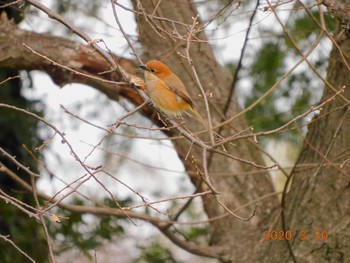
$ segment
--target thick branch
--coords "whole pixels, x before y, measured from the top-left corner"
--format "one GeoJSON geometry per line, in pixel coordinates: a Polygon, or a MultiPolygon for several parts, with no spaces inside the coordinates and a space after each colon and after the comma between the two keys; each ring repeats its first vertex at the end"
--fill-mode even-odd
{"type": "MultiPolygon", "coordinates": [[[[137,105],[141,104],[143,100],[137,92],[129,85],[119,85],[115,83],[107,82],[103,80],[123,81],[121,75],[115,71],[111,71],[111,66],[101,55],[88,45],[84,45],[65,39],[44,34],[39,34],[22,30],[2,16],[0,23],[0,69],[7,68],[33,70],[39,70],[47,72],[56,84],[60,86],[70,83],[81,83],[94,87],[104,93],[110,98],[114,100],[118,100],[120,95],[137,105]],[[94,78],[89,78],[67,70],[34,53],[29,49],[26,46],[56,62],[61,65],[65,65],[74,71],[93,76],[94,78]],[[103,71],[108,73],[101,74],[103,71]]],[[[135,63],[129,60],[114,56],[113,58],[128,72],[133,72],[136,67],[135,63]]]]}

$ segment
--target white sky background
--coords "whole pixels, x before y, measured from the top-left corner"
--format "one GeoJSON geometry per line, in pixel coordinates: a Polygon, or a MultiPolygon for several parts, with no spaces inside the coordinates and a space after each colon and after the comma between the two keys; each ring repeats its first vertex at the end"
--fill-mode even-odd
{"type": "MultiPolygon", "coordinates": [[[[63,88],[59,88],[52,82],[48,76],[40,72],[32,72],[35,90],[26,90],[26,96],[31,98],[40,99],[46,104],[46,111],[45,118],[66,134],[66,138],[72,145],[77,154],[83,159],[89,154],[92,148],[105,134],[100,130],[75,119],[62,111],[60,104],[72,112],[91,122],[106,128],[126,112],[125,106],[131,109],[130,105],[125,101],[123,107],[115,102],[111,102],[102,94],[93,88],[78,84],[67,85],[63,88]],[[93,115],[96,110],[98,115],[93,115]]],[[[121,155],[126,154],[131,160],[123,160],[121,167],[111,167],[111,173],[119,179],[152,201],[160,198],[191,194],[193,187],[184,173],[184,169],[169,141],[159,141],[140,139],[130,139],[117,137],[115,145],[107,148],[111,151],[121,155]],[[129,141],[133,143],[129,152],[123,152],[123,145],[129,141]],[[148,165],[147,167],[133,162],[133,159],[148,165]],[[171,170],[170,172],[155,168],[162,168],[171,170]]],[[[101,1],[102,8],[99,17],[90,21],[74,12],[65,16],[66,19],[82,29],[93,39],[102,39],[111,51],[120,56],[133,58],[121,33],[117,27],[109,1],[101,1]]],[[[208,28],[208,34],[211,44],[215,46],[214,50],[219,62],[223,63],[238,60],[247,27],[247,21],[242,18],[249,17],[251,13],[229,17],[229,27],[224,28],[224,24],[218,27],[214,24],[208,28]]],[[[67,146],[61,143],[61,139],[56,135],[45,155],[45,159],[50,171],[66,182],[72,182],[83,175],[84,171],[69,153],[67,146]]],[[[58,23],[48,18],[46,14],[39,12],[39,18],[27,19],[20,27],[42,33],[51,32],[54,27],[53,34],[66,36],[66,28],[58,23]]],[[[125,31],[133,36],[137,36],[136,25],[133,14],[118,8],[118,16],[125,31]]],[[[48,176],[44,176],[38,183],[38,188],[52,195],[66,186],[57,179],[50,180],[48,176]]],[[[98,178],[107,185],[110,191],[118,197],[123,198],[134,194],[113,180],[104,175],[98,178]]],[[[107,193],[92,180],[83,184],[80,190],[98,199],[104,197],[107,193]]],[[[95,167],[104,165],[103,152],[96,150],[87,160],[88,164],[95,167]]],[[[256,21],[268,24],[275,24],[279,32],[280,28],[274,21],[273,15],[259,10],[256,21]]],[[[152,123],[139,117],[132,117],[126,120],[131,123],[141,124],[147,127],[151,127],[152,123]]],[[[245,83],[241,82],[237,91],[243,93],[250,92],[245,83]]],[[[154,228],[141,227],[146,237],[154,233],[154,228]]],[[[131,233],[139,232],[141,226],[135,227],[129,223],[131,233]]],[[[54,1],[52,0],[40,1],[49,8],[54,1]]],[[[146,132],[146,136],[164,136],[159,133],[146,132]]],[[[251,41],[251,48],[259,48],[254,44],[260,41],[251,41]]],[[[129,1],[120,1],[119,3],[130,6],[129,1]]],[[[160,208],[166,208],[169,204],[160,204],[160,208]]],[[[250,38],[260,37],[254,32],[250,38]]],[[[78,37],[73,36],[74,39],[83,43],[78,37]]],[[[137,199],[137,203],[141,203],[141,199],[137,199]]],[[[206,12],[201,7],[200,12],[206,12]]],[[[257,23],[253,27],[258,27],[257,23]]],[[[144,226],[148,224],[140,223],[144,226]]]]}

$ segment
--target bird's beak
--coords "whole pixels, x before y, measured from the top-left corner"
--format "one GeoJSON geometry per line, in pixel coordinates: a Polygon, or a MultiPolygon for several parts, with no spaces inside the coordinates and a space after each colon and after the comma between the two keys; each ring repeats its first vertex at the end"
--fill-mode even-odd
{"type": "Polygon", "coordinates": [[[144,70],[148,70],[146,66],[144,65],[139,65],[139,69],[140,68],[144,70]]]}

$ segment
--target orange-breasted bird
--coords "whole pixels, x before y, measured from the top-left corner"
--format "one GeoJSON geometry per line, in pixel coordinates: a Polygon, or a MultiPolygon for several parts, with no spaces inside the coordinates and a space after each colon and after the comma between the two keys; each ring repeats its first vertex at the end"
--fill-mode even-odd
{"type": "Polygon", "coordinates": [[[147,90],[150,98],[155,107],[162,111],[164,113],[169,116],[179,116],[183,112],[187,110],[193,113],[198,120],[207,128],[208,127],[204,119],[200,115],[195,108],[192,100],[185,86],[178,76],[171,71],[168,66],[160,61],[156,60],[152,60],[143,65],[138,66],[146,72],[144,73],[147,90]]]}

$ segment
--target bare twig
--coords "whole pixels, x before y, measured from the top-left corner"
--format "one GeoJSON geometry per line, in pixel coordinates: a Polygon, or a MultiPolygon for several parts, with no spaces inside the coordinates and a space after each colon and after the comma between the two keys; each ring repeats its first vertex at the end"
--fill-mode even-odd
{"type": "Polygon", "coordinates": [[[95,48],[109,63],[112,67],[113,69],[117,69],[124,79],[125,81],[129,82],[130,80],[130,75],[121,67],[119,65],[112,57],[110,54],[103,49],[92,39],[86,34],[80,30],[75,26],[64,18],[44,5],[35,0],[25,0],[26,2],[39,9],[45,13],[51,18],[59,22],[64,25],[73,32],[84,40],[89,44],[95,48]]]}
{"type": "Polygon", "coordinates": [[[249,22],[245,36],[239,59],[233,77],[231,85],[227,99],[223,111],[223,115],[225,116],[226,115],[230,105],[233,100],[232,99],[236,85],[238,81],[238,75],[242,67],[243,57],[244,57],[246,48],[248,44],[248,39],[256,13],[257,13],[259,4],[260,1],[255,1],[257,2],[253,12],[251,16],[250,17],[249,22]]]}
{"type": "MultiPolygon", "coordinates": [[[[49,252],[49,256],[51,263],[55,263],[56,261],[53,251],[52,242],[45,220],[42,214],[39,214],[39,220],[44,231],[44,233],[48,247],[49,252]]],[[[41,208],[38,197],[37,192],[35,178],[34,176],[31,176],[31,183],[32,191],[34,199],[37,209],[39,209],[41,208]]]]}
{"type": "Polygon", "coordinates": [[[9,239],[9,236],[0,235],[0,238],[9,243],[18,251],[28,259],[32,262],[35,263],[36,263],[34,259],[29,256],[29,255],[16,245],[13,241],[9,239]]]}
{"type": "Polygon", "coordinates": [[[193,22],[188,33],[188,35],[186,43],[186,56],[187,60],[190,65],[195,78],[197,84],[201,93],[205,106],[206,113],[208,121],[208,130],[210,138],[212,145],[214,145],[215,141],[213,132],[213,128],[210,111],[209,106],[209,104],[207,96],[201,83],[199,77],[195,68],[193,60],[191,59],[190,52],[190,48],[191,40],[193,36],[196,32],[196,28],[198,24],[198,20],[199,16],[198,14],[197,16],[193,18],[193,22]]]}
{"type": "Polygon", "coordinates": [[[134,114],[143,108],[148,102],[146,101],[144,102],[132,110],[133,111],[128,112],[123,116],[116,121],[114,125],[108,132],[94,147],[85,157],[84,160],[84,163],[90,155],[95,151],[95,149],[101,145],[102,145],[103,141],[119,127],[121,123],[120,122],[130,116],[134,114]]]}
{"type": "Polygon", "coordinates": [[[32,53],[37,55],[50,62],[55,66],[57,66],[69,71],[70,71],[78,75],[80,75],[84,77],[97,80],[102,82],[107,83],[118,85],[128,85],[128,83],[126,82],[118,82],[105,79],[98,77],[95,76],[91,74],[87,74],[76,70],[69,67],[61,64],[51,59],[45,55],[41,54],[30,47],[24,43],[21,44],[24,46],[32,52],[32,53]]]}
{"type": "Polygon", "coordinates": [[[151,202],[149,202],[144,204],[136,205],[122,208],[125,210],[130,210],[141,207],[148,206],[160,203],[176,200],[183,199],[188,199],[197,197],[207,195],[212,193],[212,191],[206,191],[204,192],[196,193],[191,195],[181,196],[177,196],[164,199],[151,202]]]}
{"type": "MultiPolygon", "coordinates": [[[[40,177],[40,175],[31,171],[30,168],[25,166],[21,163],[16,160],[16,156],[12,156],[6,151],[1,147],[0,148],[0,153],[1,153],[9,159],[16,165],[24,171],[29,175],[35,177],[40,177]]],[[[0,108],[1,106],[2,102],[1,104],[0,102],[0,108]]]]}
{"type": "Polygon", "coordinates": [[[16,79],[20,77],[21,76],[17,75],[15,76],[9,77],[6,79],[0,82],[0,85],[4,84],[4,83],[13,79],[16,79]]]}
{"type": "Polygon", "coordinates": [[[110,0],[112,7],[113,13],[115,20],[118,25],[118,26],[129,46],[132,50],[133,51],[133,55],[135,55],[137,59],[140,64],[143,64],[139,56],[138,56],[136,51],[127,34],[124,30],[118,17],[116,9],[114,2],[114,0],[110,0]]]}
{"type": "Polygon", "coordinates": [[[341,97],[343,92],[344,94],[345,86],[344,86],[337,91],[332,96],[325,100],[323,102],[316,106],[311,106],[308,110],[301,114],[295,117],[286,123],[281,126],[277,128],[272,130],[255,133],[241,135],[239,136],[234,135],[225,139],[222,140],[214,145],[214,147],[216,147],[226,143],[251,137],[255,138],[279,133],[306,116],[316,111],[322,110],[323,107],[327,104],[331,102],[338,96],[341,97]]]}
{"type": "MultiPolygon", "coordinates": [[[[17,208],[21,211],[28,215],[30,217],[32,217],[38,220],[39,220],[39,217],[34,213],[27,209],[34,210],[33,207],[30,206],[25,203],[22,202],[16,198],[10,196],[0,189],[0,199],[4,200],[5,202],[10,204],[17,208]]],[[[11,173],[10,172],[10,170],[1,163],[0,164],[0,171],[4,172],[7,174],[11,173]]]]}
{"type": "MultiPolygon", "coordinates": [[[[105,187],[100,181],[97,177],[94,176],[93,172],[80,158],[75,151],[72,146],[67,140],[65,137],[65,134],[58,129],[53,125],[41,117],[36,114],[20,108],[2,103],[0,103],[0,107],[8,108],[16,111],[21,112],[37,119],[52,129],[61,137],[62,141],[62,143],[66,144],[74,158],[88,174],[92,176],[96,182],[102,186],[104,189],[105,187]]],[[[113,199],[113,195],[107,191],[111,196],[113,199]]],[[[115,201],[118,206],[119,206],[118,202],[115,201]]]]}
{"type": "MultiPolygon", "coordinates": [[[[209,246],[203,246],[188,242],[180,239],[175,235],[168,229],[163,229],[163,226],[169,222],[143,213],[141,213],[130,211],[125,211],[118,208],[85,206],[79,205],[67,204],[63,202],[56,204],[62,208],[72,212],[81,213],[87,213],[97,215],[104,215],[124,217],[143,220],[149,222],[156,227],[166,236],[173,242],[180,247],[188,251],[197,255],[216,258],[220,258],[223,252],[227,248],[220,246],[221,247],[209,246]]],[[[11,174],[11,178],[17,182],[21,186],[28,191],[32,191],[32,187],[27,183],[16,175],[11,174]]],[[[43,193],[37,191],[38,197],[48,200],[52,201],[51,197],[50,197],[43,193]]]]}

